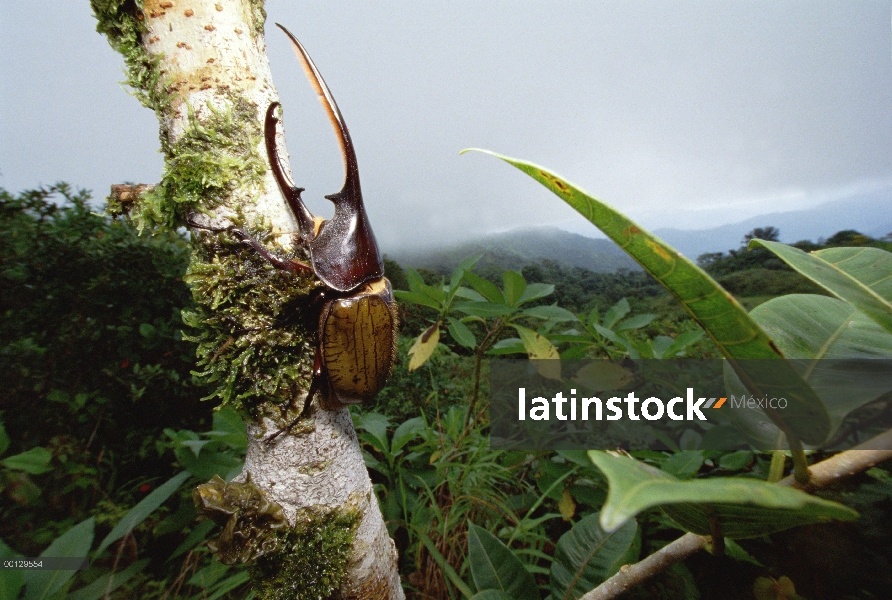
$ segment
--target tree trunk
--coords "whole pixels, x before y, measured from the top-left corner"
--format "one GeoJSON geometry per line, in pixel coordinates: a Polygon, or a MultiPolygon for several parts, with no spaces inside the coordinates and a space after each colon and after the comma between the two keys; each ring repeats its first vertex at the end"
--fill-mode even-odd
{"type": "Polygon", "coordinates": [[[240,409],[247,419],[248,447],[244,471],[231,485],[221,480],[200,486],[195,496],[207,506],[221,509],[216,518],[227,525],[216,545],[223,560],[252,559],[255,588],[261,598],[403,598],[396,566],[396,552],[380,513],[348,411],[317,408],[291,432],[266,441],[299,413],[307,392],[315,342],[314,310],[308,298],[320,284],[311,275],[295,276],[273,269],[255,251],[221,229],[232,224],[249,231],[271,250],[301,255],[284,234],[298,227],[274,180],[267,161],[262,132],[265,110],[277,98],[265,51],[263,28],[265,16],[261,0],[90,0],[100,31],[124,57],[134,95],[158,115],[166,170],[159,185],[116,188],[109,200],[109,210],[127,211],[141,228],[176,228],[195,221],[210,229],[192,234],[196,244],[188,276],[199,308],[186,318],[199,345],[199,364],[218,387],[216,396],[240,409]]]}

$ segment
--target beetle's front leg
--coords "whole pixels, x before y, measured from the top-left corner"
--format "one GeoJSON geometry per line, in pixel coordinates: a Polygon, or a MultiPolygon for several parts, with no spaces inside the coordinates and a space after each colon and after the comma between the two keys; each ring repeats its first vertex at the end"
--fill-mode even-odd
{"type": "Polygon", "coordinates": [[[234,227],[228,230],[241,241],[254,249],[268,262],[276,268],[290,273],[295,275],[299,273],[313,273],[313,268],[309,265],[299,261],[280,258],[268,250],[247,233],[234,227]]]}
{"type": "Polygon", "coordinates": [[[265,445],[270,446],[277,437],[283,433],[287,433],[300,421],[309,415],[312,401],[316,392],[324,388],[326,381],[323,372],[323,361],[320,349],[317,347],[315,354],[312,381],[306,396],[305,401],[300,414],[286,426],[276,432],[266,440],[265,445]]]}
{"type": "Polygon", "coordinates": [[[280,258],[272,253],[246,232],[234,226],[230,226],[222,228],[216,228],[201,224],[195,221],[190,214],[186,219],[187,225],[193,228],[210,231],[215,233],[230,232],[242,242],[252,247],[256,251],[266,260],[276,268],[293,274],[313,272],[312,266],[299,261],[280,258]]]}

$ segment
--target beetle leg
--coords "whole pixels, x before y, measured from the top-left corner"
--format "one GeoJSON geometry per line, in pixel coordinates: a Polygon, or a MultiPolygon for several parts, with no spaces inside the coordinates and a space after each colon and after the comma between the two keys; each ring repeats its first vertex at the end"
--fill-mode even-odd
{"type": "Polygon", "coordinates": [[[231,228],[229,231],[243,242],[253,248],[266,260],[276,268],[296,275],[301,272],[308,272],[312,274],[313,270],[311,266],[299,261],[280,258],[272,253],[249,235],[245,232],[236,228],[231,228]]]}
{"type": "Polygon", "coordinates": [[[266,260],[276,268],[295,274],[302,272],[311,272],[313,271],[311,266],[299,261],[279,258],[264,247],[247,233],[242,230],[232,226],[221,228],[216,228],[200,224],[193,220],[191,215],[186,218],[187,225],[193,228],[206,230],[216,233],[229,232],[236,236],[240,241],[252,247],[266,260]]]}
{"type": "Polygon", "coordinates": [[[288,432],[300,421],[309,415],[314,394],[321,389],[324,381],[321,352],[317,349],[314,361],[313,375],[310,387],[308,391],[300,414],[286,426],[276,432],[265,441],[266,446],[271,445],[274,440],[280,435],[288,432]]]}

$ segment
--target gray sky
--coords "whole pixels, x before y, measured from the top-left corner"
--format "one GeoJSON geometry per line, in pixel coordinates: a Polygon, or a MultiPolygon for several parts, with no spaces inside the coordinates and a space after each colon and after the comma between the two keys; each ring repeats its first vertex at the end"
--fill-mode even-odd
{"type": "MultiPolygon", "coordinates": [[[[649,227],[703,228],[740,220],[756,214],[799,209],[858,192],[892,189],[892,69],[890,65],[890,2],[873,1],[599,2],[418,1],[345,3],[268,0],[267,43],[275,81],[284,105],[288,145],[297,179],[314,211],[331,214],[323,195],[341,189],[341,164],[331,130],[285,39],[271,23],[280,21],[301,39],[325,77],[344,114],[356,146],[367,207],[383,250],[450,240],[532,224],[547,224],[594,236],[596,229],[527,177],[489,156],[457,153],[468,146],[486,148],[547,166],[649,227]]],[[[122,60],[97,33],[87,2],[0,2],[0,185],[13,192],[62,179],[103,197],[113,182],[157,182],[162,170],[155,117],[120,87],[122,60]]]]}

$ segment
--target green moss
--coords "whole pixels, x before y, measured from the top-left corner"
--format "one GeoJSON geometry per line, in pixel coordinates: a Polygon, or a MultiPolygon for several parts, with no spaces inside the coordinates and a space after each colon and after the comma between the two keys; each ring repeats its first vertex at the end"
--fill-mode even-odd
{"type": "Polygon", "coordinates": [[[267,15],[264,6],[264,0],[249,0],[251,12],[251,21],[253,25],[255,36],[264,35],[264,25],[267,15]]]}
{"type": "MultiPolygon", "coordinates": [[[[185,323],[195,329],[183,338],[198,343],[198,376],[216,388],[208,398],[218,397],[224,403],[255,417],[259,411],[270,416],[288,419],[291,415],[270,414],[269,407],[259,407],[259,401],[270,400],[283,406],[288,405],[299,392],[308,388],[311,376],[317,312],[307,298],[320,285],[311,274],[296,277],[272,266],[254,250],[229,233],[206,233],[201,235],[185,280],[191,284],[197,306],[195,310],[183,313],[185,323]]],[[[254,230],[255,239],[271,250],[282,251],[269,243],[269,228],[260,223],[254,230]]]]}
{"type": "Polygon", "coordinates": [[[252,562],[251,575],[257,597],[264,600],[327,599],[339,586],[346,573],[356,530],[362,517],[362,495],[355,491],[341,507],[310,506],[300,509],[295,516],[295,528],[288,528],[281,506],[267,499],[264,493],[250,481],[250,476],[242,483],[227,483],[216,475],[211,481],[196,488],[193,492],[194,503],[210,518],[223,527],[220,537],[208,545],[223,563],[252,562]]]}
{"type": "Polygon", "coordinates": [[[234,95],[231,104],[225,109],[218,110],[208,104],[210,115],[202,121],[197,118],[193,110],[189,109],[188,117],[189,125],[177,142],[165,148],[165,170],[161,183],[150,192],[143,195],[130,216],[139,228],[174,228],[182,224],[185,215],[200,207],[204,211],[216,209],[237,189],[260,192],[266,169],[266,162],[257,149],[262,137],[255,107],[242,96],[234,95]]]}
{"type": "Polygon", "coordinates": [[[352,548],[353,540],[362,515],[355,497],[340,508],[332,509],[320,506],[303,508],[297,513],[295,529],[275,532],[280,541],[276,550],[261,557],[252,565],[250,572],[256,594],[262,600],[322,600],[330,597],[339,586],[345,575],[352,548]]]}
{"type": "Polygon", "coordinates": [[[141,36],[146,30],[143,18],[143,0],[91,0],[90,4],[97,22],[96,31],[106,36],[111,47],[122,55],[125,62],[127,78],[124,82],[132,88],[132,93],[145,106],[160,113],[168,106],[171,97],[163,85],[158,84],[161,77],[159,65],[159,57],[150,57],[141,42],[141,36]]]}

